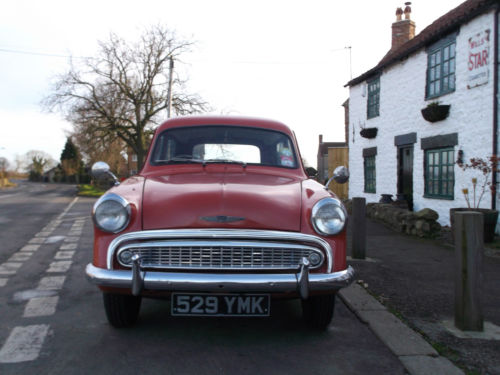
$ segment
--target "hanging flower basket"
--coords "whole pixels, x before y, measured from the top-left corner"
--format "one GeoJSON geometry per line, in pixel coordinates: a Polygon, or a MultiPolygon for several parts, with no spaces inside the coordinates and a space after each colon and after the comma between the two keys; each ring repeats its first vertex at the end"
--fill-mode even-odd
{"type": "Polygon", "coordinates": [[[425,108],[421,110],[422,115],[425,120],[433,123],[439,121],[446,119],[449,115],[450,105],[443,105],[435,103],[431,103],[425,108]]]}
{"type": "Polygon", "coordinates": [[[360,135],[365,138],[375,138],[377,134],[378,130],[379,129],[375,127],[373,128],[364,128],[360,131],[360,135]]]}

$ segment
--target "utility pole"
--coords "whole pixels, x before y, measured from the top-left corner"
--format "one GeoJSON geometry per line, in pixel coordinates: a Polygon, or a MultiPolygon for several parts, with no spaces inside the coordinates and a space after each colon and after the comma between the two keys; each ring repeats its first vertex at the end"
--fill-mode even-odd
{"type": "Polygon", "coordinates": [[[169,78],[167,96],[167,104],[166,102],[167,108],[167,118],[170,118],[171,116],[172,95],[173,72],[174,66],[174,61],[172,56],[170,56],[169,61],[170,62],[169,67],[169,78]]]}

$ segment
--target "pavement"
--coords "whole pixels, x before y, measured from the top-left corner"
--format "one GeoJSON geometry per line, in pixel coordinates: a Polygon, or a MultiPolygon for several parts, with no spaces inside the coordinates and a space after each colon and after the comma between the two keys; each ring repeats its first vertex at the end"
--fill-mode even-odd
{"type": "MultiPolygon", "coordinates": [[[[358,281],[340,292],[341,299],[384,343],[398,358],[410,374],[500,374],[500,252],[486,248],[483,266],[482,299],[481,303],[485,325],[485,332],[462,332],[454,327],[454,247],[443,240],[422,239],[397,233],[381,224],[367,218],[367,240],[366,259],[361,260],[349,258],[348,262],[356,269],[358,281]]],[[[348,255],[351,247],[352,228],[348,227],[348,255]]]]}

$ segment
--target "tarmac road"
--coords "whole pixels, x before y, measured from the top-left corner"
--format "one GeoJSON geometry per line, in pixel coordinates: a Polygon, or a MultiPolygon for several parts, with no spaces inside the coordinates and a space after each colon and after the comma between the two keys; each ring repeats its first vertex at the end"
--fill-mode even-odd
{"type": "Polygon", "coordinates": [[[171,318],[169,302],[160,300],[144,300],[139,323],[131,329],[117,330],[108,325],[102,306],[101,295],[97,288],[85,281],[84,266],[91,261],[92,245],[92,227],[90,212],[94,199],[73,197],[75,186],[21,183],[18,188],[0,193],[0,374],[116,374],[305,374],[404,374],[405,370],[398,358],[337,298],[334,322],[325,333],[312,332],[302,324],[299,301],[283,301],[271,304],[271,318],[171,318]]]}

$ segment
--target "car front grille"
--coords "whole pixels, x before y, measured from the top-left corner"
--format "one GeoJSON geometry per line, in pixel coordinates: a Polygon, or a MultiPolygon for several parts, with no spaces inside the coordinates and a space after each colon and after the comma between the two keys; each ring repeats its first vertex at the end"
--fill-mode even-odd
{"type": "Polygon", "coordinates": [[[320,263],[311,265],[311,268],[317,268],[323,263],[324,259],[323,253],[319,249],[309,246],[297,244],[258,242],[230,241],[162,241],[160,242],[145,242],[125,245],[118,250],[117,255],[118,262],[123,266],[130,267],[130,263],[124,261],[130,258],[132,254],[140,255],[142,268],[190,269],[225,270],[279,270],[298,269],[304,257],[309,259],[312,253],[319,254],[320,263]]]}

